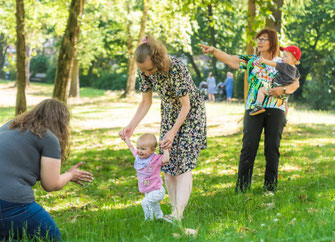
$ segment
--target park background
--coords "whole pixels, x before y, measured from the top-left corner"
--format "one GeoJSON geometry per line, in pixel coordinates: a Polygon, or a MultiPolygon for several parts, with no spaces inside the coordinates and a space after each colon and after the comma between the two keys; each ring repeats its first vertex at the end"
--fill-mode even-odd
{"type": "MultiPolygon", "coordinates": [[[[50,212],[59,226],[66,241],[154,241],[188,240],[233,241],[237,240],[254,241],[298,241],[302,240],[331,241],[335,239],[335,158],[335,99],[334,95],[335,73],[335,6],[333,1],[291,0],[262,1],[248,0],[209,1],[187,0],[126,0],[117,1],[109,0],[38,0],[0,0],[0,119],[2,124],[46,98],[55,97],[68,103],[72,113],[72,155],[64,167],[64,171],[77,162],[84,161],[83,168],[92,171],[96,178],[94,182],[82,189],[72,183],[60,192],[46,193],[37,185],[35,189],[36,200],[50,212]],[[243,70],[234,71],[234,103],[206,103],[208,122],[208,148],[201,153],[198,166],[194,172],[194,189],[182,224],[178,226],[157,222],[144,222],[132,156],[117,134],[128,122],[136,110],[140,97],[133,58],[134,50],[147,32],[164,41],[170,54],[183,60],[187,64],[196,85],[205,79],[211,70],[218,81],[224,81],[229,68],[211,57],[202,55],[198,44],[208,44],[232,54],[253,53],[255,44],[252,36],[263,27],[274,27],[279,33],[281,47],[291,44],[298,45],[302,51],[301,63],[298,67],[301,74],[300,87],[290,98],[288,121],[282,138],[278,191],[274,194],[264,193],[262,189],[264,166],[263,139],[261,141],[255,167],[252,190],[244,194],[234,194],[234,188],[242,137],[243,99],[246,87],[243,70]],[[185,235],[184,228],[199,228],[197,238],[185,235]]],[[[158,135],[160,118],[158,97],[154,94],[154,102],[150,112],[136,131],[133,140],[144,132],[152,132],[158,135]]],[[[162,203],[163,212],[169,213],[170,209],[167,196],[162,203]]]]}

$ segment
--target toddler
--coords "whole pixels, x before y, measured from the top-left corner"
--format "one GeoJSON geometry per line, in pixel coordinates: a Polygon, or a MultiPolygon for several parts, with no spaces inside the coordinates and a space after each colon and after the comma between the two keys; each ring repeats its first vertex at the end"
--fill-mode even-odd
{"type": "Polygon", "coordinates": [[[144,211],[145,220],[149,219],[153,220],[155,215],[155,219],[164,219],[162,211],[160,207],[160,201],[164,199],[165,194],[165,190],[163,186],[163,182],[161,178],[160,173],[161,166],[165,163],[169,161],[169,154],[168,150],[164,150],[164,155],[158,155],[154,152],[157,146],[157,141],[155,136],[150,133],[146,133],[139,137],[137,141],[137,145],[136,149],[130,140],[127,136],[124,136],[124,140],[135,158],[134,168],[136,169],[137,173],[139,191],[145,194],[145,196],[141,203],[144,211]]]}
{"type": "MultiPolygon", "coordinates": [[[[300,75],[298,69],[294,66],[298,64],[301,56],[301,50],[296,46],[292,45],[285,48],[281,47],[280,46],[280,50],[284,52],[283,53],[282,63],[278,63],[273,61],[267,60],[262,57],[260,57],[259,61],[267,65],[275,67],[278,72],[278,74],[275,78],[271,84],[271,88],[280,86],[284,86],[283,87],[284,94],[286,94],[286,86],[290,84],[296,80],[300,75]]],[[[254,109],[248,114],[252,116],[265,112],[265,110],[262,105],[265,96],[268,89],[264,86],[259,88],[257,98],[254,109]]]]}

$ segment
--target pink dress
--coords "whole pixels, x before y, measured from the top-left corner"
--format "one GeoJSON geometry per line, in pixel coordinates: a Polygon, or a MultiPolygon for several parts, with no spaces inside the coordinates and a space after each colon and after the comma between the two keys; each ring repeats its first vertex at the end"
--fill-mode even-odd
{"type": "MultiPolygon", "coordinates": [[[[137,169],[137,174],[139,191],[142,193],[147,193],[155,190],[159,190],[162,186],[163,182],[160,175],[160,170],[162,165],[163,165],[162,161],[163,155],[158,155],[154,153],[150,162],[145,168],[138,170],[137,169]]],[[[133,153],[134,157],[136,157],[138,152],[134,151],[133,153]]]]}

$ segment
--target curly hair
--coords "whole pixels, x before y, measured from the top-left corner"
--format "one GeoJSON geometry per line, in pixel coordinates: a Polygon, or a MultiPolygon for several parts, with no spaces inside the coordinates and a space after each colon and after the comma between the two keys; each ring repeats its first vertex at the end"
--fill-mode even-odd
{"type": "Polygon", "coordinates": [[[157,67],[158,71],[162,73],[167,73],[169,70],[171,66],[171,61],[168,55],[168,53],[166,48],[164,44],[150,35],[148,35],[143,39],[143,43],[136,48],[134,56],[135,56],[135,61],[138,63],[144,63],[144,62],[148,56],[149,56],[155,67],[157,67]]]}
{"type": "Polygon", "coordinates": [[[40,137],[45,134],[48,129],[57,137],[60,143],[61,149],[61,159],[64,163],[68,158],[70,151],[69,146],[70,126],[69,128],[70,116],[71,116],[69,110],[66,105],[62,102],[55,99],[46,99],[37,105],[31,110],[23,113],[12,120],[9,125],[9,129],[19,129],[19,131],[23,132],[29,129],[31,132],[40,137]]]}

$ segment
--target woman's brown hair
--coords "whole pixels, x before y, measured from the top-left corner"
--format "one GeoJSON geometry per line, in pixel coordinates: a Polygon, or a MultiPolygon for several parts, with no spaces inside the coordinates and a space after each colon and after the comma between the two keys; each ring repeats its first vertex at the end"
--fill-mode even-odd
{"type": "Polygon", "coordinates": [[[268,35],[268,38],[270,43],[270,47],[269,51],[272,55],[272,59],[273,58],[277,56],[278,56],[279,51],[278,42],[278,35],[276,30],[268,28],[264,28],[266,29],[263,29],[259,32],[257,33],[256,38],[259,38],[261,35],[266,34],[268,35]]]}
{"type": "Polygon", "coordinates": [[[135,56],[135,61],[139,63],[144,63],[145,59],[149,56],[155,67],[157,67],[158,71],[163,73],[167,73],[169,70],[171,65],[171,61],[168,55],[167,49],[166,49],[165,45],[150,35],[147,35],[142,41],[143,43],[136,48],[134,56],[135,56]]]}
{"type": "Polygon", "coordinates": [[[57,137],[60,143],[61,149],[61,158],[62,162],[66,161],[69,155],[69,138],[70,130],[69,125],[70,117],[70,113],[66,105],[60,101],[53,99],[46,99],[37,105],[31,110],[24,113],[16,117],[11,121],[9,125],[9,129],[14,129],[18,128],[22,132],[28,129],[36,135],[40,137],[45,134],[48,129],[57,137]]]}

